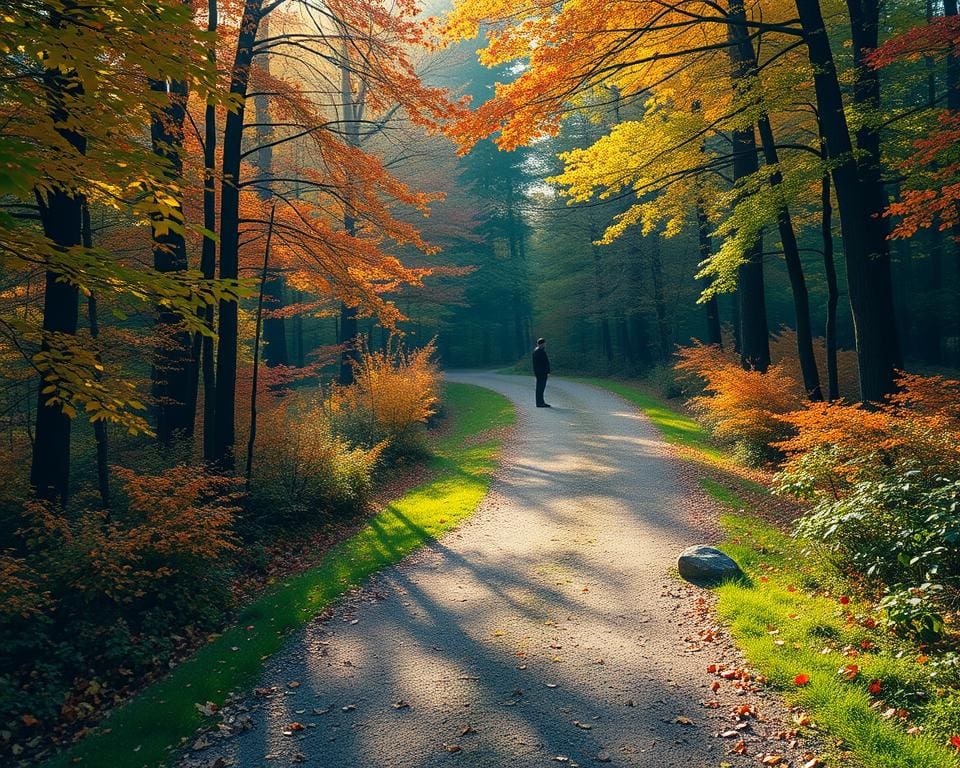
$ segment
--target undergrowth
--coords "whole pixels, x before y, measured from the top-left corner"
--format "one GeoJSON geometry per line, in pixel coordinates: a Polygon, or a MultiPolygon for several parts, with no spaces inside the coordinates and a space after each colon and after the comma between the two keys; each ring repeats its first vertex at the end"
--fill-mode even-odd
{"type": "Polygon", "coordinates": [[[356,534],[330,549],[317,567],[285,579],[242,611],[233,626],[205,646],[165,678],[113,713],[100,727],[69,750],[47,762],[44,768],[65,768],[76,765],[140,768],[163,765],[177,747],[204,722],[197,704],[223,704],[229,692],[254,681],[265,659],[280,649],[290,632],[305,624],[323,608],[385,566],[396,563],[417,548],[457,525],[472,512],[486,493],[500,449],[499,431],[513,423],[514,413],[509,401],[494,392],[470,385],[448,384],[444,388],[445,401],[453,426],[436,442],[430,463],[431,479],[406,493],[369,520],[356,534]]]}

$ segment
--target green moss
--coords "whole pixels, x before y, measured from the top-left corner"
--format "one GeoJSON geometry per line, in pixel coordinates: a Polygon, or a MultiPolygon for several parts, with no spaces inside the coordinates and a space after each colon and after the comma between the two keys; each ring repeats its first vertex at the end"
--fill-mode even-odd
{"type": "Polygon", "coordinates": [[[112,714],[97,733],[89,735],[72,749],[46,763],[45,768],[63,768],[74,764],[120,768],[164,765],[172,748],[191,735],[203,722],[195,705],[211,701],[221,704],[230,691],[253,682],[262,669],[264,660],[281,648],[290,632],[300,627],[347,590],[362,583],[375,572],[402,559],[418,547],[454,527],[474,511],[486,493],[501,447],[496,431],[514,423],[514,411],[508,399],[478,386],[451,383],[446,385],[443,398],[453,420],[452,427],[436,447],[431,480],[405,494],[373,518],[353,536],[330,550],[319,566],[282,581],[242,612],[235,625],[176,668],[170,675],[112,714]]]}

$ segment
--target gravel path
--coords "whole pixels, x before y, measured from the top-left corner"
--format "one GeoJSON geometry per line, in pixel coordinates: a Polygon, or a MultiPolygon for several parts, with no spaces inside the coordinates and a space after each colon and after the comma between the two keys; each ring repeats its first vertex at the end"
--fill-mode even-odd
{"type": "Polygon", "coordinates": [[[724,632],[711,624],[710,597],[670,575],[680,548],[716,536],[711,508],[648,421],[615,396],[581,383],[551,379],[547,394],[552,410],[533,408],[533,379],[484,373],[448,376],[499,391],[516,403],[519,419],[490,494],[471,521],[382,576],[290,640],[287,649],[267,663],[261,689],[227,710],[227,719],[246,724],[241,734],[227,738],[203,737],[214,746],[190,753],[184,764],[252,768],[301,764],[342,768],[417,768],[459,766],[623,765],[689,768],[754,765],[766,754],[784,755],[783,765],[800,766],[806,746],[795,742],[789,714],[774,695],[706,673],[708,664],[741,665],[724,632]],[[739,740],[746,755],[730,753],[739,740]]]}

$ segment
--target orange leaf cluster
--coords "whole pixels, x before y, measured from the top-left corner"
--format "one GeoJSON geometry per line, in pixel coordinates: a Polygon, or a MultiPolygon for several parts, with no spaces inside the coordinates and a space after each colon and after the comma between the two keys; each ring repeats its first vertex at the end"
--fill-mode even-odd
{"type": "Polygon", "coordinates": [[[364,350],[355,367],[355,383],[348,387],[335,388],[331,398],[331,407],[334,412],[350,411],[367,413],[379,432],[395,443],[402,443],[434,413],[439,399],[439,373],[433,360],[436,348],[432,342],[421,349],[408,351],[401,346],[378,351],[364,350]]]}
{"type": "Polygon", "coordinates": [[[91,600],[101,595],[121,604],[142,597],[180,569],[214,563],[235,547],[232,530],[238,499],[235,480],[209,474],[203,468],[180,465],[153,476],[120,467],[112,468],[122,485],[127,504],[127,514],[112,516],[101,510],[69,516],[59,508],[32,502],[27,505],[30,537],[44,562],[38,566],[70,584],[75,597],[91,600]]]}
{"type": "Polygon", "coordinates": [[[691,398],[690,403],[719,438],[766,446],[785,436],[785,427],[782,416],[799,409],[802,402],[797,382],[787,374],[781,365],[773,365],[764,373],[753,370],[746,370],[717,347],[699,344],[679,349],[676,369],[696,376],[704,382],[704,394],[691,398]]]}
{"type": "Polygon", "coordinates": [[[843,403],[811,403],[779,418],[793,429],[794,434],[775,445],[787,455],[783,468],[786,474],[797,472],[812,477],[818,488],[837,496],[843,488],[868,479],[896,464],[904,463],[944,474],[960,473],[960,381],[937,376],[927,377],[903,373],[898,380],[899,389],[887,402],[872,409],[843,403]]]}

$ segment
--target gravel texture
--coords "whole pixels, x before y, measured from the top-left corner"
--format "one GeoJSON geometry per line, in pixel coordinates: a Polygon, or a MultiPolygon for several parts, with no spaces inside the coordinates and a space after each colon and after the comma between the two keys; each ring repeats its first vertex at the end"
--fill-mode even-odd
{"type": "Polygon", "coordinates": [[[546,392],[553,409],[535,409],[533,378],[465,372],[448,378],[492,388],[514,401],[519,415],[489,496],[468,523],[379,577],[293,637],[283,652],[268,661],[259,689],[228,708],[225,719],[242,720],[243,726],[213,728],[183,760],[184,766],[241,767],[303,765],[345,768],[417,768],[459,766],[611,765],[690,768],[757,765],[764,755],[783,755],[782,765],[801,766],[810,743],[796,739],[790,714],[776,696],[752,682],[725,680],[707,672],[708,664],[743,665],[723,630],[713,625],[710,594],[679,581],[674,570],[677,554],[687,546],[716,538],[715,514],[687,466],[680,466],[648,420],[616,396],[581,383],[552,379],[546,392]]]}

